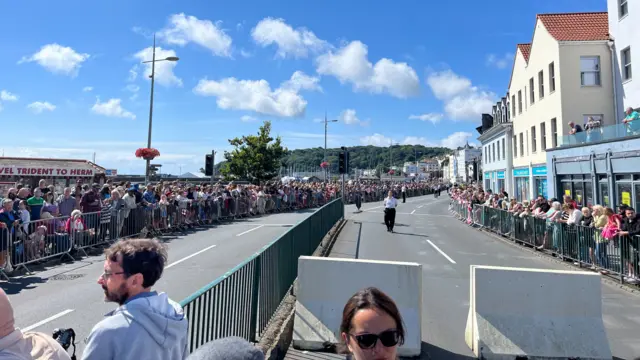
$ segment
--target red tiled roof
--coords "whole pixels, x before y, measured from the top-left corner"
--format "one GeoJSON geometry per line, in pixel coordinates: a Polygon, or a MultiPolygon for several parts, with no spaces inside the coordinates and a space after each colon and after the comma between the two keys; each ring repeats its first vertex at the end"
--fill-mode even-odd
{"type": "Polygon", "coordinates": [[[537,19],[541,20],[547,30],[554,39],[558,41],[586,41],[609,40],[608,12],[593,12],[591,13],[575,13],[553,14],[538,14],[537,19]]]}
{"type": "Polygon", "coordinates": [[[528,63],[532,44],[518,44],[517,47],[521,52],[522,53],[525,60],[528,63]]]}

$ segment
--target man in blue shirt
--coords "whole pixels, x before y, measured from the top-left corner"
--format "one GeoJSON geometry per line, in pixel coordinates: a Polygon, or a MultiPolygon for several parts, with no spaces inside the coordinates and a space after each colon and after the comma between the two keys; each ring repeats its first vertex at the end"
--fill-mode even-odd
{"type": "Polygon", "coordinates": [[[625,111],[626,116],[624,120],[623,119],[623,124],[625,124],[627,129],[627,133],[634,135],[640,134],[640,114],[632,108],[630,107],[625,111]]]}

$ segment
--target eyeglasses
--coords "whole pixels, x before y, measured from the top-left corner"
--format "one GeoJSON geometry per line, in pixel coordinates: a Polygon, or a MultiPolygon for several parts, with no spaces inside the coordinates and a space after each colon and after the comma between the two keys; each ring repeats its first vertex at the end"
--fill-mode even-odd
{"type": "Polygon", "coordinates": [[[125,274],[125,272],[115,272],[111,273],[111,272],[104,271],[102,275],[100,276],[105,280],[106,280],[110,277],[114,275],[118,275],[125,274]]]}
{"type": "Polygon", "coordinates": [[[392,347],[397,345],[399,341],[399,334],[397,330],[389,330],[376,334],[371,334],[351,335],[356,341],[361,349],[369,349],[375,347],[379,338],[384,347],[392,347]]]}

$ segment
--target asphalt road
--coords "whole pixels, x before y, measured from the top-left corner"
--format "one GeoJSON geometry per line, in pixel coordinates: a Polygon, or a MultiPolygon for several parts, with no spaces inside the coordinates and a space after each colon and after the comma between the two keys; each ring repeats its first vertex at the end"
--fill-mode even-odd
{"type": "MultiPolygon", "coordinates": [[[[100,256],[94,256],[68,264],[62,264],[45,271],[37,272],[31,276],[15,278],[8,282],[0,281],[0,286],[8,293],[15,312],[16,326],[24,330],[39,331],[50,334],[56,328],[73,328],[77,334],[78,355],[84,346],[83,341],[94,325],[102,319],[104,314],[115,308],[115,304],[103,302],[103,293],[97,282],[98,277],[102,274],[104,258],[100,256]]],[[[312,214],[313,210],[306,210],[301,212],[276,214],[238,221],[192,232],[186,235],[166,239],[169,255],[169,262],[161,279],[153,289],[165,292],[174,300],[180,301],[237,265],[285,232],[288,228],[312,214]]]]}
{"type": "MultiPolygon", "coordinates": [[[[398,204],[395,233],[387,233],[383,223],[382,207],[371,204],[364,204],[364,212],[358,214],[348,211],[347,218],[352,220],[345,226],[332,250],[331,257],[354,257],[358,243],[358,232],[361,222],[362,228],[358,252],[359,258],[364,259],[416,262],[423,265],[423,317],[422,321],[424,358],[439,359],[471,359],[473,355],[463,339],[469,304],[469,265],[485,265],[567,270],[567,266],[544,259],[513,245],[465,225],[451,216],[448,210],[448,197],[443,195],[439,200],[431,197],[409,199],[407,204],[398,204]]],[[[640,329],[640,297],[608,284],[602,284],[603,317],[614,358],[631,359],[640,355],[640,342],[636,339],[640,329]]]]}

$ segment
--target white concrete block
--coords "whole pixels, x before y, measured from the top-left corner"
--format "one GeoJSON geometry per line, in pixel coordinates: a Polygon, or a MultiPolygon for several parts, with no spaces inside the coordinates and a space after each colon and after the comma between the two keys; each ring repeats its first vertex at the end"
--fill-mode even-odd
{"type": "Polygon", "coordinates": [[[349,298],[358,291],[367,287],[375,287],[386,293],[395,301],[405,324],[405,344],[398,349],[399,356],[420,356],[422,334],[421,330],[422,308],[422,268],[420,264],[412,263],[313,257],[299,257],[297,299],[294,325],[293,344],[295,348],[306,350],[322,350],[325,343],[340,344],[340,324],[343,309],[349,298]]]}
{"type": "Polygon", "coordinates": [[[478,357],[489,360],[515,359],[518,355],[530,359],[565,359],[569,358],[590,359],[613,359],[602,318],[601,282],[599,274],[576,271],[558,271],[534,269],[481,266],[472,265],[470,283],[470,304],[465,336],[466,343],[478,357]]]}

